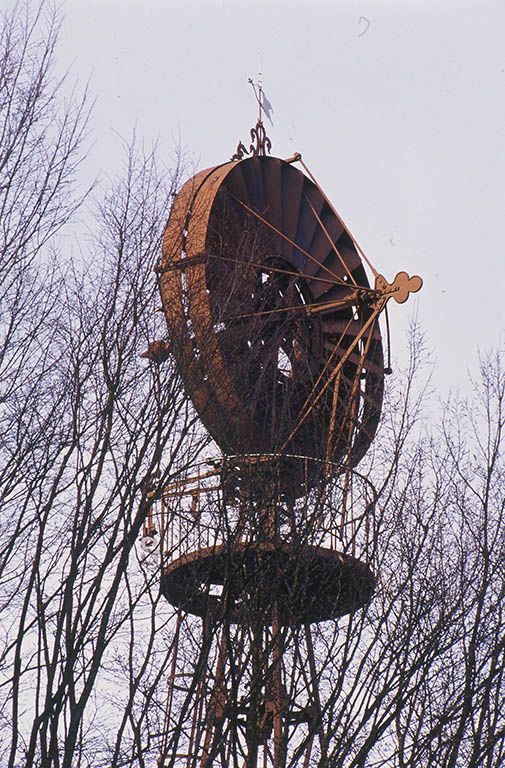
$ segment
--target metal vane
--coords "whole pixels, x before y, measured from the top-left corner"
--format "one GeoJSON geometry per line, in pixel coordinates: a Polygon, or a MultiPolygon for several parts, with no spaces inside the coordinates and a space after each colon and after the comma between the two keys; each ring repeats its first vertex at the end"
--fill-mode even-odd
{"type": "Polygon", "coordinates": [[[264,156],[271,151],[271,141],[266,132],[263,122],[263,113],[272,124],[271,114],[273,111],[271,104],[264,94],[262,86],[261,78],[257,84],[249,77],[248,83],[252,86],[256,100],[258,104],[258,119],[255,127],[250,130],[251,143],[248,149],[241,140],[237,146],[236,152],[232,155],[231,160],[242,160],[246,155],[257,156],[264,156]]]}

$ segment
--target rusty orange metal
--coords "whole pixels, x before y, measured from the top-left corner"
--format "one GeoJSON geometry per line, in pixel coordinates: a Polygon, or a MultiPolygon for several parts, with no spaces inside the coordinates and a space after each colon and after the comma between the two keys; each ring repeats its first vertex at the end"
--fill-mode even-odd
{"type": "Polygon", "coordinates": [[[159,282],[173,350],[187,389],[207,429],[226,453],[272,452],[286,450],[332,461],[343,459],[355,465],[373,439],[381,409],[383,368],[379,323],[370,320],[376,298],[351,237],[314,183],[290,163],[276,158],[256,156],[202,171],[184,185],[175,201],[164,236],[159,282]],[[334,373],[344,355],[337,382],[334,373]]]}

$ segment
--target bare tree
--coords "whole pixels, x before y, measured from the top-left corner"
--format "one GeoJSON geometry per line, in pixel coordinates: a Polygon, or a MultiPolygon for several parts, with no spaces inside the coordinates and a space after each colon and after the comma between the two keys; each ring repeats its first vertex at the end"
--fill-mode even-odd
{"type": "Polygon", "coordinates": [[[87,112],[86,101],[64,101],[61,82],[54,81],[54,50],[60,21],[43,3],[34,14],[22,5],[3,18],[1,68],[2,119],[0,137],[2,231],[1,310],[2,461],[0,470],[2,494],[0,569],[2,580],[2,765],[66,765],[99,764],[103,745],[96,749],[97,737],[91,728],[104,655],[123,631],[132,611],[126,578],[129,556],[143,522],[150,479],[159,470],[161,455],[170,457],[162,469],[168,478],[178,457],[182,435],[191,431],[194,420],[169,361],[162,371],[139,357],[159,325],[152,268],[159,250],[162,227],[177,174],[159,174],[153,155],[130,148],[124,178],[112,187],[97,208],[93,230],[73,265],[55,238],[72,217],[82,198],[74,183],[83,151],[87,112]]]}

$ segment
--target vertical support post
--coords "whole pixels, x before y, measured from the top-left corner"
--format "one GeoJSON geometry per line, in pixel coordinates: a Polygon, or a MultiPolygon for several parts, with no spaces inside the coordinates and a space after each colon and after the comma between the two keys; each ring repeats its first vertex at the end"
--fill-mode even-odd
{"type": "Polygon", "coordinates": [[[283,653],[280,631],[279,610],[277,601],[275,602],[272,611],[272,640],[273,644],[272,653],[272,659],[273,727],[274,749],[274,768],[280,768],[283,762],[282,755],[282,743],[283,739],[282,716],[284,705],[282,674],[282,659],[283,653]]]}

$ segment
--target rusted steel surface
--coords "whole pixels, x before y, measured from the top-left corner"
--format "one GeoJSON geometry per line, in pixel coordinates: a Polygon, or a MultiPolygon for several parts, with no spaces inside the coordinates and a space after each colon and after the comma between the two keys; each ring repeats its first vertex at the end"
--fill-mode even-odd
{"type": "Polygon", "coordinates": [[[267,135],[261,117],[257,122],[255,127],[250,130],[250,138],[251,142],[248,149],[241,140],[238,142],[237,148],[230,160],[240,160],[249,154],[255,156],[263,156],[271,152],[271,140],[267,135]]]}
{"type": "Polygon", "coordinates": [[[384,366],[378,319],[390,298],[402,303],[423,285],[420,278],[400,271],[391,284],[372,266],[298,154],[286,161],[267,157],[259,85],[259,133],[250,132],[259,147],[239,145],[235,161],[200,172],[185,184],[176,197],[163,239],[163,256],[158,271],[169,340],[151,342],[145,355],[155,365],[174,354],[188,393],[202,420],[225,455],[188,469],[163,490],[149,489],[148,498],[161,501],[158,523],[150,512],[144,527],[144,545],[155,548],[158,535],[162,559],[161,592],[179,610],[159,765],[169,757],[190,768],[237,764],[238,759],[250,768],[283,768],[289,755],[302,765],[327,764],[332,724],[327,715],[320,660],[314,649],[312,625],[352,613],[368,604],[377,582],[367,560],[373,556],[370,522],[378,495],[369,480],[354,469],[374,438],[382,406],[384,366]],[[202,635],[195,669],[188,674],[188,657],[180,638],[198,626],[193,617],[201,617],[202,635]],[[370,287],[363,262],[370,268],[376,282],[370,287]],[[300,161],[308,177],[291,164],[300,161]]]}
{"type": "Polygon", "coordinates": [[[358,462],[373,439],[380,414],[383,385],[382,348],[378,323],[368,323],[366,333],[362,330],[372,311],[373,296],[361,260],[348,233],[313,183],[292,165],[276,158],[255,157],[203,171],[186,183],[177,197],[164,236],[160,286],[173,350],[188,391],[207,429],[225,452],[289,451],[336,461],[345,457],[351,465],[358,462]],[[349,348],[340,374],[336,394],[332,374],[349,348]]]}
{"type": "Polygon", "coordinates": [[[150,529],[159,530],[162,556],[161,592],[183,618],[172,651],[174,660],[168,684],[165,724],[161,754],[190,768],[230,765],[239,754],[241,763],[252,768],[282,768],[288,764],[326,764],[332,720],[326,716],[329,688],[320,684],[322,668],[320,653],[315,653],[313,635],[321,637],[327,623],[361,608],[371,599],[376,583],[370,564],[355,557],[355,542],[366,551],[369,529],[366,521],[373,509],[376,495],[371,482],[354,471],[335,476],[325,462],[300,456],[242,455],[210,459],[186,470],[158,495],[159,513],[150,518],[150,529]],[[198,651],[193,669],[184,638],[196,639],[198,651]],[[294,499],[285,492],[285,477],[304,490],[294,499]],[[352,497],[352,517],[346,520],[346,509],[352,497]],[[320,484],[309,489],[316,476],[320,484]]]}
{"type": "Polygon", "coordinates": [[[324,547],[255,541],[212,547],[191,552],[170,563],[162,572],[161,591],[168,600],[188,613],[203,616],[207,613],[216,620],[231,623],[253,623],[257,621],[267,624],[272,624],[272,605],[277,606],[280,624],[298,625],[333,619],[355,611],[370,601],[375,585],[374,575],[366,564],[348,555],[324,547]],[[223,596],[212,595],[209,587],[227,584],[223,596]]]}

